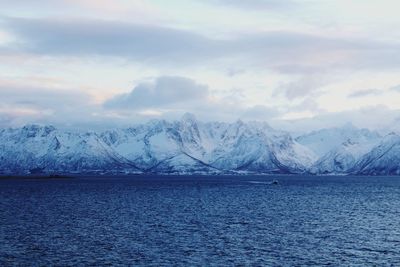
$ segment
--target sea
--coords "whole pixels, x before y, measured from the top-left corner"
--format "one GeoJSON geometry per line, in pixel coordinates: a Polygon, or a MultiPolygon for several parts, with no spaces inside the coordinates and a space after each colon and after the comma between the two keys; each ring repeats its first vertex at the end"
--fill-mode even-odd
{"type": "Polygon", "coordinates": [[[325,266],[400,266],[400,177],[312,176],[281,175],[275,176],[200,176],[145,175],[137,176],[107,177],[103,176],[47,179],[41,178],[0,178],[0,266],[325,266]]]}

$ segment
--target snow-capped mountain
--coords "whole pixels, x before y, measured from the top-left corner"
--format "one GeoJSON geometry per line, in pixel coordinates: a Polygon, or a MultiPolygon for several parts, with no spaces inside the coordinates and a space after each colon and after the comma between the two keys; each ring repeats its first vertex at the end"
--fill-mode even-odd
{"type": "Polygon", "coordinates": [[[350,172],[354,167],[354,166],[361,157],[372,149],[376,143],[374,142],[358,142],[348,139],[347,141],[329,151],[318,160],[310,169],[311,173],[322,174],[341,174],[350,172]]]}
{"type": "Polygon", "coordinates": [[[174,171],[178,167],[183,166],[190,170],[213,171],[242,171],[265,172],[305,172],[315,159],[314,154],[306,148],[295,142],[288,133],[276,131],[264,123],[245,123],[240,120],[232,124],[215,122],[205,123],[199,122],[192,114],[185,114],[179,122],[153,121],[141,126],[129,129],[109,131],[102,134],[103,139],[112,149],[125,158],[133,162],[143,170],[148,171],[174,171]]]}
{"type": "Polygon", "coordinates": [[[134,164],[122,157],[113,150],[95,133],[88,132],[81,134],[57,131],[53,126],[46,126],[28,125],[18,129],[8,129],[0,131],[0,171],[14,173],[25,172],[28,170],[43,171],[86,171],[103,169],[107,168],[122,169],[127,167],[134,168],[134,164]]]}
{"type": "Polygon", "coordinates": [[[314,131],[308,134],[303,135],[296,138],[297,142],[309,148],[320,157],[321,157],[334,150],[338,149],[347,143],[355,143],[363,145],[366,144],[376,144],[380,141],[381,137],[378,132],[371,131],[367,129],[359,129],[347,122],[344,126],[336,128],[331,128],[314,131]]]}
{"type": "Polygon", "coordinates": [[[327,174],[400,174],[400,136],[392,134],[382,138],[378,133],[348,125],[340,128],[325,129],[294,138],[289,133],[273,129],[267,123],[237,121],[233,123],[211,122],[200,122],[192,114],[185,114],[180,121],[151,120],[147,123],[124,129],[114,129],[98,132],[79,132],[60,130],[50,126],[27,125],[21,128],[0,130],[0,174],[41,172],[48,173],[86,173],[90,172],[103,173],[144,173],[148,172],[165,173],[304,173],[327,174]]]}
{"type": "Polygon", "coordinates": [[[307,148],[299,144],[287,133],[275,130],[264,123],[246,123],[239,121],[232,123],[224,123],[214,122],[208,123],[198,122],[192,114],[186,114],[180,121],[170,122],[162,120],[154,120],[145,124],[125,129],[114,129],[98,133],[94,132],[78,133],[58,130],[51,126],[30,125],[16,129],[5,129],[0,131],[0,171],[4,173],[13,173],[34,171],[55,172],[119,171],[134,172],[156,172],[169,173],[247,171],[262,173],[282,172],[287,173],[305,173],[315,160],[315,155],[307,148]]]}
{"type": "Polygon", "coordinates": [[[360,160],[355,164],[352,170],[354,173],[358,173],[368,175],[400,175],[400,136],[394,133],[391,133],[383,138],[383,140],[369,152],[362,156],[360,160]]]}
{"type": "Polygon", "coordinates": [[[310,170],[311,173],[324,174],[341,174],[349,172],[350,170],[354,168],[354,164],[365,154],[380,142],[381,136],[376,132],[371,131],[367,129],[359,129],[350,124],[347,124],[342,127],[336,128],[324,129],[306,134],[295,139],[300,143],[308,147],[316,153],[319,157],[310,170]]]}

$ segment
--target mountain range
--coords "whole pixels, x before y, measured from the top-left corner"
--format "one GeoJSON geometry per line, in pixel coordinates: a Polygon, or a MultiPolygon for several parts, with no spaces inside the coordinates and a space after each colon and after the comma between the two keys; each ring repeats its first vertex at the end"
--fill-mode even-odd
{"type": "Polygon", "coordinates": [[[142,173],[187,174],[270,174],[274,173],[297,174],[323,174],[340,175],[351,174],[374,175],[400,175],[400,136],[394,133],[383,136],[376,132],[365,129],[359,129],[349,124],[339,128],[324,129],[299,136],[294,136],[287,132],[274,129],[264,122],[244,122],[240,120],[233,123],[217,122],[200,122],[191,114],[186,114],[178,121],[152,120],[147,123],[128,128],[99,131],[84,131],[62,130],[46,125],[29,125],[19,128],[9,128],[0,130],[0,174],[57,173],[137,174],[142,173]]]}

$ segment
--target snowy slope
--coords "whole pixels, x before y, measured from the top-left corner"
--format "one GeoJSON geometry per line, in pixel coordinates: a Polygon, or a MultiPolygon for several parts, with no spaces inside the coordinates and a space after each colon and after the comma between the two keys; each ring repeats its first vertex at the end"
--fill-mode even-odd
{"type": "Polygon", "coordinates": [[[324,174],[343,174],[347,173],[352,169],[353,169],[356,163],[362,156],[370,151],[374,146],[376,142],[363,142],[365,143],[354,142],[349,139],[338,147],[333,149],[324,155],[313,165],[311,169],[311,173],[324,174]]]}
{"type": "Polygon", "coordinates": [[[82,133],[84,134],[65,132],[61,132],[50,126],[27,125],[19,129],[8,129],[0,131],[0,171],[16,173],[37,169],[37,170],[52,171],[83,172],[93,170],[98,170],[119,169],[129,167],[134,168],[134,164],[121,157],[102,141],[96,133],[82,133]]]}
{"type": "Polygon", "coordinates": [[[98,133],[93,132],[77,133],[58,130],[51,126],[30,125],[17,129],[5,129],[0,132],[0,172],[25,172],[36,170],[66,172],[109,171],[117,170],[126,171],[191,173],[192,172],[211,173],[227,171],[247,171],[264,173],[273,172],[298,173],[305,172],[315,160],[315,154],[292,139],[288,133],[274,130],[266,124],[253,122],[247,123],[240,121],[233,123],[221,123],[217,122],[205,123],[199,122],[192,114],[185,114],[180,121],[170,122],[162,120],[154,120],[144,124],[125,129],[114,129],[98,133]]]}
{"type": "Polygon", "coordinates": [[[381,142],[369,152],[364,155],[355,165],[352,171],[356,173],[372,175],[400,175],[400,135],[392,133],[383,138],[382,142],[381,142]]]}
{"type": "Polygon", "coordinates": [[[347,124],[342,127],[338,128],[334,128],[324,129],[316,131],[297,137],[296,141],[305,146],[309,148],[316,153],[320,158],[329,152],[340,148],[344,144],[348,142],[362,144],[371,144],[373,145],[380,141],[381,137],[377,132],[374,132],[367,129],[359,129],[355,127],[351,124],[347,124]]]}
{"type": "Polygon", "coordinates": [[[185,114],[180,121],[151,120],[147,123],[123,129],[112,129],[101,132],[85,132],[63,131],[50,126],[27,125],[21,128],[0,130],[0,173],[59,172],[103,172],[112,173],[117,172],[196,173],[224,173],[228,172],[253,173],[296,173],[341,174],[353,173],[370,174],[399,174],[400,150],[400,137],[394,133],[383,138],[377,133],[347,125],[341,128],[323,129],[294,139],[289,133],[273,129],[267,123],[237,121],[232,123],[212,122],[205,123],[198,121],[192,114],[185,114]]]}
{"type": "Polygon", "coordinates": [[[259,172],[304,172],[315,159],[315,155],[311,151],[295,142],[289,134],[274,130],[266,124],[253,122],[246,124],[241,121],[228,125],[224,131],[216,147],[210,154],[208,159],[211,165],[217,166],[221,168],[237,170],[245,170],[259,172]]]}

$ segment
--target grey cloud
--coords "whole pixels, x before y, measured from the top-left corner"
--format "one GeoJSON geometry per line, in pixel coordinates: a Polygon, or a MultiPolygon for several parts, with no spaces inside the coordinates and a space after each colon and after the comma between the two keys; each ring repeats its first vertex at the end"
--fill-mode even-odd
{"type": "Polygon", "coordinates": [[[52,124],[58,127],[96,128],[128,126],[138,122],[144,122],[151,118],[158,118],[175,119],[181,117],[183,113],[190,112],[195,114],[204,121],[231,121],[240,118],[251,120],[268,120],[277,116],[279,112],[267,106],[246,107],[240,97],[236,95],[233,99],[220,98],[213,96],[206,85],[200,84],[188,78],[172,76],[161,76],[150,82],[144,82],[137,85],[131,92],[118,95],[106,101],[103,105],[94,103],[89,95],[81,92],[65,90],[49,87],[35,87],[25,83],[19,83],[13,84],[9,81],[0,81],[0,127],[13,126],[18,126],[28,123],[52,124]],[[148,113],[149,109],[156,113],[148,113]]]}
{"type": "Polygon", "coordinates": [[[279,110],[275,108],[271,107],[268,107],[264,105],[257,105],[245,109],[240,117],[244,119],[257,120],[266,121],[271,119],[274,118],[280,114],[279,110]]]}
{"type": "Polygon", "coordinates": [[[352,98],[368,96],[375,95],[379,95],[383,93],[383,91],[376,89],[366,89],[364,90],[360,90],[352,93],[348,95],[348,96],[352,98]]]}
{"type": "Polygon", "coordinates": [[[1,104],[4,105],[4,104],[23,107],[44,108],[51,108],[72,107],[74,105],[87,105],[91,98],[85,93],[62,89],[64,90],[46,87],[33,87],[28,85],[8,84],[0,84],[0,94],[1,104]]]}
{"type": "Polygon", "coordinates": [[[294,112],[302,111],[321,112],[325,112],[325,110],[321,108],[317,102],[313,99],[311,98],[307,98],[297,105],[294,106],[290,108],[289,109],[290,112],[296,111],[294,112]]]}
{"type": "Polygon", "coordinates": [[[21,51],[49,55],[92,56],[115,56],[152,64],[162,64],[170,66],[175,66],[210,62],[221,59],[233,59],[244,69],[251,67],[264,67],[281,72],[300,73],[328,72],[334,69],[339,70],[353,69],[400,68],[399,43],[384,43],[373,40],[342,38],[329,38],[324,36],[292,32],[277,31],[261,32],[249,35],[243,34],[231,39],[213,39],[194,32],[171,28],[151,25],[142,25],[123,22],[99,20],[66,20],[44,19],[3,18],[2,24],[5,29],[18,37],[18,42],[9,47],[21,51]]]}
{"type": "Polygon", "coordinates": [[[327,82],[317,78],[312,76],[307,76],[291,82],[281,84],[278,88],[276,88],[273,94],[276,96],[283,95],[290,100],[298,98],[302,98],[310,96],[310,94],[314,94],[318,89],[327,82]]]}
{"type": "Polygon", "coordinates": [[[179,118],[185,112],[193,113],[200,118],[206,121],[219,120],[225,121],[234,120],[238,118],[253,120],[260,120],[265,121],[276,117],[280,114],[277,109],[263,105],[259,105],[248,107],[245,106],[238,95],[227,96],[222,98],[216,98],[212,96],[207,86],[196,83],[195,81],[184,77],[178,77],[162,76],[149,83],[140,83],[129,93],[118,95],[104,103],[105,108],[111,110],[130,116],[135,113],[148,110],[162,111],[163,116],[170,119],[179,118]]]}
{"type": "Polygon", "coordinates": [[[204,85],[201,85],[190,79],[182,77],[166,76],[157,78],[153,83],[141,83],[134,88],[131,92],[124,94],[118,95],[106,102],[104,106],[108,108],[136,109],[157,108],[164,108],[172,105],[176,108],[183,105],[184,106],[190,105],[190,103],[199,102],[206,102],[209,94],[208,87],[204,85]]]}
{"type": "Polygon", "coordinates": [[[233,77],[239,75],[246,73],[246,70],[244,69],[232,68],[228,68],[226,72],[227,76],[233,77]]]}
{"type": "Polygon", "coordinates": [[[187,31],[157,26],[135,24],[115,21],[95,20],[64,20],[9,18],[5,20],[6,28],[21,39],[23,43],[19,43],[19,49],[34,53],[56,55],[87,55],[118,56],[125,57],[137,60],[158,61],[168,60],[187,61],[213,55],[212,48],[219,46],[216,42],[200,35],[187,31]]]}
{"type": "Polygon", "coordinates": [[[71,90],[48,87],[36,87],[23,83],[13,83],[0,81],[0,116],[1,124],[16,125],[20,125],[26,123],[56,123],[67,124],[72,122],[90,120],[91,114],[98,111],[97,107],[91,103],[91,97],[84,93],[71,90]]]}

